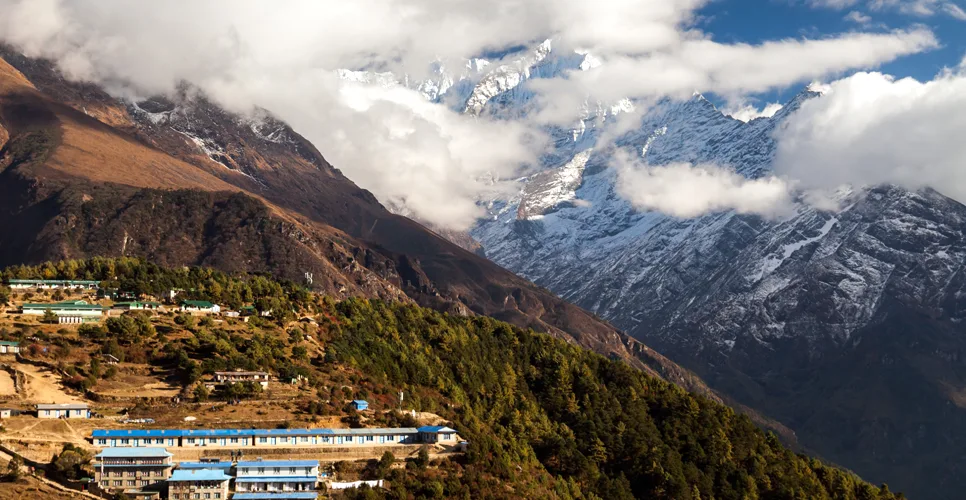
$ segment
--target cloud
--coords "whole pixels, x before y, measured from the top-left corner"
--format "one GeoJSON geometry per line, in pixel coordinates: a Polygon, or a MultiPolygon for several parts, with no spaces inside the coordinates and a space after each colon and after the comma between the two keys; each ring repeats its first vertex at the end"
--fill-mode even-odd
{"type": "Polygon", "coordinates": [[[961,70],[947,70],[931,81],[923,82],[908,78],[898,80],[880,73],[859,73],[832,83],[824,96],[805,102],[777,134],[778,145],[775,162],[776,174],[795,179],[801,189],[827,189],[846,184],[861,186],[893,183],[912,189],[929,186],[966,203],[966,141],[962,141],[962,131],[966,129],[966,73],[961,70]]]}
{"type": "Polygon", "coordinates": [[[766,118],[771,117],[780,110],[782,109],[783,105],[779,103],[770,103],[760,110],[751,104],[745,104],[731,107],[721,110],[724,114],[741,121],[748,122],[758,118],[764,117],[766,118]]]}
{"type": "Polygon", "coordinates": [[[535,80],[530,83],[543,107],[537,119],[558,123],[566,123],[587,97],[607,102],[613,102],[624,97],[647,99],[668,96],[685,99],[695,91],[740,96],[838,74],[850,69],[874,67],[903,55],[912,54],[937,47],[938,43],[932,32],[922,28],[877,34],[854,33],[818,40],[791,40],[771,41],[756,45],[744,44],[721,44],[705,38],[686,39],[676,46],[673,51],[652,53],[644,56],[615,55],[605,59],[604,64],[591,70],[570,72],[564,79],[535,80]]]}
{"type": "Polygon", "coordinates": [[[774,216],[786,213],[791,205],[788,185],[784,180],[773,176],[756,179],[748,179],[730,170],[712,165],[693,165],[686,163],[675,163],[659,166],[648,165],[628,152],[620,150],[613,156],[611,164],[617,173],[616,191],[638,209],[655,210],[680,218],[691,218],[717,211],[733,210],[739,213],[754,213],[769,216],[774,216]]]}
{"type": "Polygon", "coordinates": [[[850,11],[844,18],[845,20],[853,22],[860,25],[865,26],[870,24],[872,20],[871,16],[869,16],[858,11],[850,11]]]}
{"type": "Polygon", "coordinates": [[[817,8],[825,8],[837,10],[843,10],[851,7],[857,4],[860,0],[807,0],[807,5],[817,8]]]}
{"type": "Polygon", "coordinates": [[[893,11],[901,14],[922,17],[931,17],[941,12],[961,21],[966,19],[966,12],[956,4],[946,0],[869,0],[869,8],[876,11],[893,11]]]}
{"type": "Polygon", "coordinates": [[[697,12],[708,0],[610,0],[604,3],[573,0],[291,0],[281,4],[253,0],[171,0],[133,3],[126,0],[0,0],[0,39],[31,55],[52,58],[69,78],[100,83],[119,96],[141,96],[171,92],[183,81],[191,82],[217,102],[237,112],[248,112],[256,105],[268,109],[315,143],[333,164],[385,202],[407,205],[418,217],[448,228],[466,228],[481,212],[475,202],[508,188],[504,179],[513,179],[543,152],[539,128],[546,123],[571,124],[587,100],[612,103],[624,98],[637,99],[640,110],[663,96],[688,98],[694,90],[714,92],[737,101],[744,95],[837,75],[847,70],[872,68],[899,57],[937,47],[934,33],[923,27],[884,33],[850,33],[818,39],[768,41],[755,45],[718,43],[696,28],[697,12]],[[446,67],[463,67],[466,57],[534,44],[553,36],[556,50],[589,49],[604,64],[588,71],[577,71],[531,84],[539,110],[534,120],[494,121],[490,118],[464,116],[422,101],[414,91],[341,83],[334,74],[340,68],[391,71],[417,80],[429,75],[433,60],[446,67]]]}

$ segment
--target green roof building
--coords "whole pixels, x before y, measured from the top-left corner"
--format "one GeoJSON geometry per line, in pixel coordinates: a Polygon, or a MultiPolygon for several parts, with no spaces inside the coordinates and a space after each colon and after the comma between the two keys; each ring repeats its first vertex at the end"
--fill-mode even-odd
{"type": "Polygon", "coordinates": [[[11,289],[97,289],[99,286],[99,281],[89,280],[55,280],[33,279],[10,279],[8,283],[11,289]]]}

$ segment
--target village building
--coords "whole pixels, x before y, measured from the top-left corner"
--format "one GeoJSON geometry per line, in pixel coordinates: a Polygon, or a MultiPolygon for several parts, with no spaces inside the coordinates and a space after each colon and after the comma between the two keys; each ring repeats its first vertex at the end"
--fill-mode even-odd
{"type": "Polygon", "coordinates": [[[144,301],[134,301],[130,302],[122,302],[114,304],[112,308],[130,311],[136,310],[141,311],[158,311],[162,309],[162,304],[158,302],[144,301]]]}
{"type": "Polygon", "coordinates": [[[288,492],[311,491],[315,490],[318,482],[319,464],[318,460],[283,460],[275,461],[258,459],[254,461],[241,461],[236,464],[235,492],[239,493],[254,492],[288,492]]]}
{"type": "Polygon", "coordinates": [[[75,290],[92,289],[97,289],[100,282],[91,280],[56,280],[34,279],[9,279],[8,286],[12,289],[16,290],[33,289],[71,289],[75,290]]]}
{"type": "Polygon", "coordinates": [[[221,312],[220,306],[207,301],[193,300],[185,300],[180,303],[180,311],[201,314],[212,314],[221,312]]]}
{"type": "MultiPolygon", "coordinates": [[[[92,445],[99,447],[142,447],[163,446],[169,448],[215,447],[220,448],[284,448],[346,446],[359,447],[417,444],[420,434],[416,428],[375,428],[341,429],[314,428],[310,429],[193,429],[189,430],[159,429],[132,429],[94,430],[92,434],[92,445]]],[[[438,439],[437,433],[427,433],[428,438],[438,439]]]]}
{"type": "Polygon", "coordinates": [[[0,341],[0,354],[15,354],[20,353],[20,343],[16,341],[0,341]]]}
{"type": "Polygon", "coordinates": [[[4,419],[9,418],[20,415],[22,413],[20,409],[4,408],[0,408],[0,419],[4,419]]]}
{"type": "Polygon", "coordinates": [[[456,445],[459,441],[459,437],[454,429],[443,426],[424,426],[418,428],[419,440],[424,443],[451,445],[456,445]]]}
{"type": "Polygon", "coordinates": [[[252,382],[261,385],[263,389],[267,389],[271,377],[269,373],[258,371],[245,371],[237,370],[235,371],[217,371],[214,375],[214,382],[221,384],[229,384],[243,382],[252,382]]]}
{"type": "Polygon", "coordinates": [[[199,469],[205,469],[222,470],[227,473],[233,466],[233,462],[229,461],[223,461],[219,459],[209,460],[202,458],[202,461],[196,462],[180,462],[178,465],[178,469],[190,470],[199,469]]]}
{"type": "Polygon", "coordinates": [[[169,478],[173,467],[172,455],[163,448],[106,448],[96,455],[94,466],[96,483],[103,489],[116,491],[133,488],[141,489],[162,483],[169,478]]]}
{"type": "Polygon", "coordinates": [[[21,313],[25,315],[43,316],[48,310],[57,316],[60,323],[79,323],[91,321],[98,321],[103,315],[104,307],[97,304],[92,304],[82,301],[68,301],[56,303],[26,303],[22,305],[21,313]]]}
{"type": "Polygon", "coordinates": [[[174,471],[168,480],[169,500],[190,500],[197,499],[224,500],[228,498],[230,476],[220,469],[180,469],[174,471]]]}
{"type": "Polygon", "coordinates": [[[60,418],[77,419],[87,419],[91,418],[91,412],[87,404],[79,403],[72,403],[68,404],[40,404],[36,405],[37,413],[37,418],[48,419],[56,419],[60,418]]]}
{"type": "Polygon", "coordinates": [[[94,430],[92,434],[94,446],[115,448],[132,447],[179,447],[182,434],[187,431],[175,430],[126,429],[117,429],[115,430],[94,430]]]}
{"type": "Polygon", "coordinates": [[[232,497],[233,500],[314,500],[318,499],[318,494],[315,492],[260,492],[256,493],[235,493],[232,497]]]}
{"type": "Polygon", "coordinates": [[[116,288],[108,288],[106,289],[99,289],[97,293],[97,298],[106,298],[115,301],[121,300],[124,301],[133,301],[138,299],[139,297],[137,293],[130,291],[122,291],[116,288]]]}
{"type": "Polygon", "coordinates": [[[120,363],[120,359],[110,354],[102,354],[101,357],[102,362],[107,365],[116,365],[120,363]]]}
{"type": "Polygon", "coordinates": [[[368,410],[368,402],[364,400],[353,400],[350,404],[351,407],[357,411],[363,411],[368,410]]]}

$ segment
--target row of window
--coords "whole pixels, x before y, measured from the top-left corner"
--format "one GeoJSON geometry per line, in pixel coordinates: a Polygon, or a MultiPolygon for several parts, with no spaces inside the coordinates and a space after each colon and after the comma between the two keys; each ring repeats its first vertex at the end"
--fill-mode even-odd
{"type": "Polygon", "coordinates": [[[105,471],[102,477],[136,477],[140,476],[149,477],[147,476],[163,477],[165,476],[164,471],[160,470],[148,471],[139,471],[131,470],[129,471],[105,471]]]}
{"type": "Polygon", "coordinates": [[[127,480],[126,482],[121,480],[115,480],[111,481],[103,480],[99,482],[104,488],[111,487],[111,486],[115,487],[130,486],[128,487],[143,486],[148,486],[152,482],[145,480],[127,480]]]}
{"type": "Polygon", "coordinates": [[[221,499],[223,494],[216,492],[214,493],[185,493],[181,494],[177,493],[172,494],[171,497],[174,500],[181,500],[204,499],[221,499]]]}
{"type": "MultiPolygon", "coordinates": [[[[260,467],[256,468],[252,467],[244,467],[239,470],[239,475],[263,475],[267,472],[265,467],[260,467]]],[[[298,467],[291,467],[287,469],[289,475],[298,475],[298,467]]],[[[312,467],[305,467],[303,475],[315,475],[312,467]]],[[[272,470],[274,474],[281,474],[283,468],[275,467],[272,470]]]]}
{"type": "MultiPolygon", "coordinates": [[[[141,438],[134,440],[138,443],[145,445],[155,444],[160,445],[165,444],[165,438],[141,438]]],[[[372,435],[356,436],[356,442],[361,444],[374,442],[376,437],[372,435]]],[[[201,444],[205,444],[205,438],[186,438],[186,443],[190,445],[201,444]]],[[[291,443],[309,443],[309,436],[291,437],[291,443]]],[[[131,444],[131,438],[121,438],[119,441],[121,446],[126,446],[131,444]]],[[[323,445],[334,441],[334,439],[327,436],[322,436],[320,441],[323,445]]],[[[285,436],[276,438],[278,443],[287,444],[290,437],[285,436]]],[[[105,438],[98,438],[97,443],[102,446],[107,446],[109,440],[105,438]]],[[[231,444],[239,444],[241,438],[233,437],[226,441],[231,444]]],[[[396,441],[396,435],[387,435],[384,440],[391,443],[396,441]]],[[[207,438],[207,443],[212,444],[217,444],[220,438],[207,438]]],[[[258,443],[269,443],[269,437],[258,437],[258,443]]],[[[176,446],[174,438],[167,438],[167,446],[176,446]]],[[[353,437],[345,437],[344,443],[351,444],[353,441],[353,437]]],[[[248,438],[244,438],[244,444],[248,444],[248,438]]],[[[449,439],[448,435],[444,435],[445,439],[449,439]]],[[[399,441],[403,441],[402,436],[399,441]]]]}

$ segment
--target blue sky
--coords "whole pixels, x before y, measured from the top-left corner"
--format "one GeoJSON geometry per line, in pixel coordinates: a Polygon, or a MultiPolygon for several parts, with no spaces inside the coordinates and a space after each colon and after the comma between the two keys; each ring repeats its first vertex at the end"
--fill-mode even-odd
{"type": "MultiPolygon", "coordinates": [[[[966,22],[956,18],[943,9],[945,4],[952,4],[966,10],[966,0],[878,0],[886,6],[875,7],[873,0],[716,0],[701,10],[698,27],[712,36],[714,40],[724,43],[740,42],[756,44],[763,41],[787,38],[818,38],[851,31],[880,32],[922,25],[932,29],[942,45],[939,49],[902,58],[882,66],[877,70],[899,77],[912,77],[922,81],[931,79],[944,67],[955,67],[966,55],[966,22]],[[871,19],[863,24],[845,18],[853,11],[871,19]],[[933,15],[911,12],[918,3],[934,11],[933,15]],[[843,8],[816,6],[816,3],[832,4],[843,3],[852,5],[843,8]]],[[[785,102],[802,89],[797,87],[782,89],[757,96],[759,105],[769,102],[785,102]]]]}

